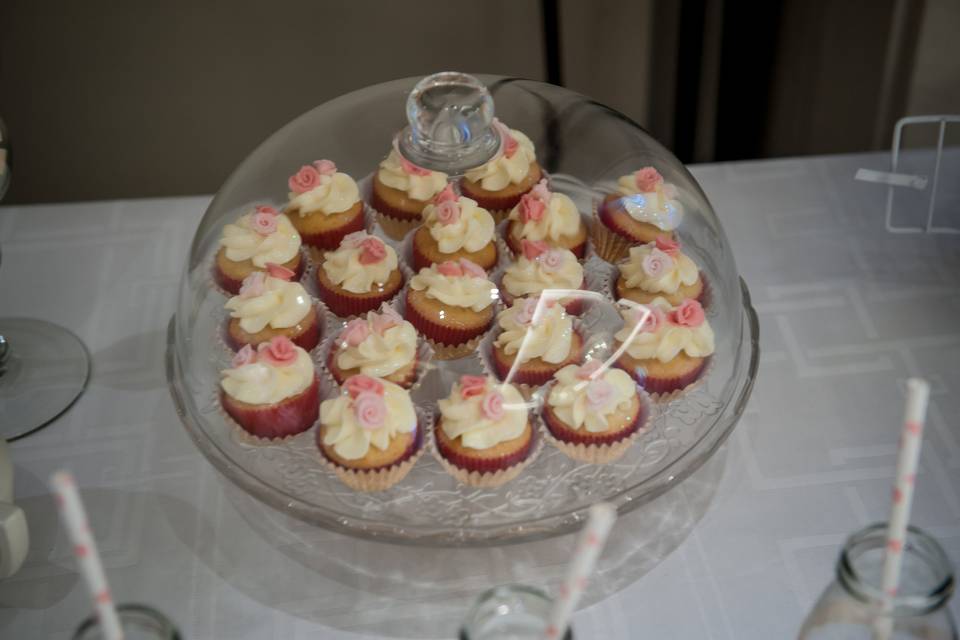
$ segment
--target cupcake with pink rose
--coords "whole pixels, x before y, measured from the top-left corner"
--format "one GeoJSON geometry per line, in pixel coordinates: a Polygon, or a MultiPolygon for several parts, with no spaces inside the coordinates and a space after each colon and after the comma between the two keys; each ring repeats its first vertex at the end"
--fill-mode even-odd
{"type": "Polygon", "coordinates": [[[377,211],[379,225],[389,237],[399,240],[422,221],[422,212],[447,185],[448,177],[446,173],[430,170],[416,165],[402,155],[395,140],[392,150],[380,164],[373,178],[370,205],[377,211]]]}
{"type": "Polygon", "coordinates": [[[365,317],[351,319],[333,340],[326,358],[327,369],[337,384],[343,384],[347,378],[360,374],[380,378],[408,389],[416,383],[422,352],[416,330],[411,323],[403,319],[393,307],[384,304],[379,311],[368,312],[365,317]]]}
{"type": "Polygon", "coordinates": [[[316,272],[316,279],[319,289],[320,297],[334,314],[343,317],[359,315],[378,308],[383,303],[394,297],[402,289],[404,278],[396,251],[379,238],[364,231],[358,231],[345,236],[336,250],[324,252],[322,262],[316,272]]]}
{"type": "Polygon", "coordinates": [[[631,246],[653,242],[658,238],[672,239],[683,218],[684,209],[675,186],[665,182],[661,174],[654,167],[646,166],[633,173],[620,177],[617,183],[616,192],[608,195],[598,206],[593,231],[594,249],[601,258],[609,262],[615,262],[624,257],[631,246]]]}
{"type": "Polygon", "coordinates": [[[418,416],[407,390],[393,383],[361,374],[346,378],[338,396],[324,400],[320,406],[320,424],[316,439],[319,450],[341,481],[353,489],[364,491],[375,491],[387,489],[403,479],[412,468],[421,451],[422,431],[418,416]]]}
{"type": "Polygon", "coordinates": [[[316,254],[325,249],[336,249],[346,235],[365,229],[364,208],[356,182],[348,175],[338,171],[335,163],[329,160],[319,160],[302,167],[288,179],[289,199],[285,211],[300,234],[304,243],[316,254]]]}
{"type": "Polygon", "coordinates": [[[586,255],[587,229],[574,202],[566,194],[550,191],[544,178],[527,193],[522,196],[519,203],[511,210],[505,240],[515,255],[522,253],[522,240],[546,242],[551,247],[568,249],[581,259],[586,255]]]}
{"type": "Polygon", "coordinates": [[[541,180],[543,173],[536,160],[535,148],[531,140],[524,133],[508,127],[494,118],[494,125],[501,137],[501,147],[495,156],[482,165],[466,171],[460,183],[460,188],[464,195],[472,199],[491,212],[497,222],[503,220],[518,203],[521,197],[528,192],[541,180]]]}
{"type": "Polygon", "coordinates": [[[675,307],[662,297],[657,297],[648,305],[632,304],[621,312],[623,326],[615,335],[615,350],[620,353],[616,364],[632,376],[647,392],[663,398],[690,387],[704,375],[715,350],[714,333],[699,302],[688,298],[675,307]]]}
{"type": "MultiPolygon", "coordinates": [[[[501,279],[501,294],[505,304],[510,305],[514,299],[540,295],[545,290],[587,290],[583,265],[578,260],[575,254],[566,249],[554,248],[544,241],[532,241],[524,239],[521,242],[521,253],[513,263],[506,267],[501,279]]],[[[567,297],[561,298],[560,302],[570,315],[579,315],[583,309],[583,298],[574,293],[567,297]]]]}
{"type": "Polygon", "coordinates": [[[220,246],[214,260],[214,280],[222,289],[231,294],[238,294],[243,280],[256,271],[265,271],[269,263],[280,265],[294,273],[294,279],[300,279],[306,263],[301,254],[301,236],[288,218],[272,207],[265,205],[257,205],[242,215],[235,222],[225,225],[219,242],[220,246]]]}
{"type": "Polygon", "coordinates": [[[642,245],[631,247],[625,260],[618,264],[618,275],[614,287],[614,292],[617,299],[624,298],[642,304],[647,304],[657,297],[662,297],[672,305],[679,305],[683,300],[694,299],[703,303],[705,291],[704,282],[699,268],[691,258],[682,252],[679,240],[659,236],[655,241],[642,245]]]}
{"type": "Polygon", "coordinates": [[[490,213],[470,198],[456,195],[448,184],[423,211],[423,222],[414,235],[412,241],[413,266],[416,271],[432,264],[464,258],[488,270],[496,266],[498,255],[495,239],[495,222],[490,213]]]}

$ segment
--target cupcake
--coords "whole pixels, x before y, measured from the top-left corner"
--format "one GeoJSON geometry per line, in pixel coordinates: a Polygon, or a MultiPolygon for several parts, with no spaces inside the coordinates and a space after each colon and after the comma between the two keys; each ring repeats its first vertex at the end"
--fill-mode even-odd
{"type": "Polygon", "coordinates": [[[521,243],[523,239],[534,241],[544,241],[552,247],[570,249],[579,259],[585,256],[587,233],[579,212],[571,199],[566,195],[549,191],[544,178],[530,192],[522,196],[519,203],[509,213],[509,223],[506,239],[508,245],[515,254],[522,253],[521,243]]]}
{"type": "Polygon", "coordinates": [[[622,456],[633,442],[632,436],[644,425],[649,409],[633,379],[622,370],[609,368],[604,371],[600,360],[592,360],[583,366],[569,365],[558,371],[546,397],[541,414],[545,425],[561,450],[568,456],[581,461],[593,463],[610,462],[622,456]]]}
{"type": "Polygon", "coordinates": [[[405,316],[432,345],[438,359],[450,359],[462,357],[475,350],[480,338],[492,324],[498,291],[482,268],[466,259],[454,262],[450,261],[424,268],[411,278],[405,301],[405,316]]]}
{"type": "Polygon", "coordinates": [[[384,304],[380,312],[368,312],[365,318],[356,318],[350,321],[334,340],[327,361],[327,367],[337,384],[343,384],[348,377],[361,374],[380,378],[408,389],[415,383],[418,362],[417,333],[412,324],[406,321],[391,307],[384,304]]]}
{"type": "Polygon", "coordinates": [[[514,301],[513,305],[498,315],[497,322],[502,331],[494,340],[491,359],[493,368],[500,379],[532,387],[544,384],[560,369],[581,359],[583,344],[583,338],[574,328],[572,319],[560,304],[541,298],[525,298],[514,301]]]}
{"type": "Polygon", "coordinates": [[[395,145],[389,155],[380,163],[379,168],[373,179],[371,199],[371,205],[379,214],[380,225],[390,237],[397,240],[401,239],[413,228],[421,222],[421,215],[424,209],[447,185],[447,175],[416,166],[400,154],[395,145]]]}
{"type": "Polygon", "coordinates": [[[318,419],[319,381],[309,354],[283,336],[277,336],[267,343],[261,343],[256,350],[247,344],[234,356],[231,367],[221,372],[222,377],[220,397],[223,410],[245,431],[259,438],[270,439],[287,437],[306,431],[318,419]]]}
{"type": "Polygon", "coordinates": [[[657,297],[662,297],[672,305],[679,305],[684,299],[695,299],[702,302],[704,286],[698,267],[689,257],[680,252],[680,243],[676,240],[658,237],[654,242],[629,248],[628,259],[619,264],[619,274],[615,284],[616,295],[618,299],[625,298],[641,304],[647,304],[657,297]]]}
{"type": "Polygon", "coordinates": [[[268,273],[255,272],[244,280],[238,295],[229,299],[224,306],[230,311],[230,319],[227,324],[225,339],[229,347],[236,351],[247,345],[255,347],[282,335],[304,350],[311,350],[319,343],[321,331],[320,316],[309,295],[300,283],[291,281],[294,272],[271,263],[268,267],[268,273]]]}
{"type": "MultiPolygon", "coordinates": [[[[505,304],[512,304],[514,299],[530,296],[537,296],[546,289],[559,290],[571,290],[586,289],[583,267],[572,252],[566,249],[551,248],[545,241],[531,241],[524,239],[521,242],[521,253],[515,262],[507,266],[502,277],[500,292],[505,304]]],[[[583,298],[574,294],[559,300],[569,314],[578,315],[583,309],[583,298]]]]}
{"type": "Polygon", "coordinates": [[[321,298],[333,313],[342,317],[361,314],[377,308],[400,290],[404,282],[396,251],[381,240],[361,230],[343,237],[338,250],[324,253],[323,262],[317,270],[316,276],[321,298]]]}
{"type": "Polygon", "coordinates": [[[484,165],[467,171],[460,184],[461,192],[492,213],[497,222],[504,219],[519,202],[521,197],[532,189],[542,177],[542,172],[536,160],[534,145],[526,135],[519,131],[510,129],[495,119],[495,124],[501,136],[501,147],[497,154],[484,165]]]}
{"type": "Polygon", "coordinates": [[[344,382],[341,395],[323,401],[320,406],[320,426],[317,433],[317,444],[323,457],[330,463],[338,477],[351,488],[363,491],[384,490],[402,480],[409,472],[415,462],[422,443],[422,437],[416,413],[408,392],[398,385],[364,375],[354,375],[344,382]]]}
{"type": "Polygon", "coordinates": [[[293,224],[301,234],[304,243],[312,248],[314,255],[325,249],[336,249],[346,235],[365,229],[364,209],[357,185],[349,175],[337,171],[335,164],[328,160],[319,160],[310,165],[303,166],[288,180],[289,200],[286,210],[293,224]]]}
{"type": "Polygon", "coordinates": [[[294,272],[294,279],[299,279],[304,269],[304,261],[300,253],[301,237],[287,217],[268,206],[258,206],[243,215],[234,223],[226,224],[220,242],[221,247],[215,257],[214,279],[218,285],[230,294],[237,294],[244,279],[256,271],[265,271],[268,263],[278,264],[294,272]]]}
{"type": "Polygon", "coordinates": [[[674,185],[664,183],[662,176],[652,167],[644,167],[633,174],[621,177],[618,181],[617,193],[608,195],[597,209],[598,224],[594,224],[594,248],[602,259],[612,262],[620,260],[632,245],[654,242],[658,237],[672,239],[674,230],[679,226],[684,212],[682,204],[677,200],[677,191],[674,185]]]}
{"type": "Polygon", "coordinates": [[[657,297],[648,306],[641,305],[621,311],[625,325],[615,336],[616,351],[627,345],[617,360],[617,365],[632,375],[639,384],[652,394],[667,394],[687,388],[702,376],[715,349],[713,332],[699,302],[689,299],[674,307],[663,298],[657,297]]]}
{"type": "Polygon", "coordinates": [[[465,197],[457,197],[449,185],[423,210],[423,223],[413,236],[413,262],[415,271],[443,261],[454,261],[465,258],[487,270],[491,269],[497,264],[497,250],[495,240],[495,223],[489,212],[478,206],[475,201],[465,197]]]}
{"type": "Polygon", "coordinates": [[[516,477],[531,457],[534,446],[534,430],[531,424],[526,403],[517,389],[509,384],[501,384],[489,377],[464,375],[453,387],[449,396],[438,401],[439,412],[434,429],[436,448],[447,470],[460,481],[471,486],[488,487],[498,486],[516,477]]]}

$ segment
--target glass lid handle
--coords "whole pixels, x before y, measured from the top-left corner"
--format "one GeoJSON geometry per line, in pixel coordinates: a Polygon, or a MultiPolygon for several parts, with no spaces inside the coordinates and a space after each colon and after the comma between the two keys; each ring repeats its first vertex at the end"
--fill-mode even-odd
{"type": "Polygon", "coordinates": [[[409,125],[401,131],[398,137],[399,152],[414,164],[429,169],[457,175],[486,162],[500,151],[501,138],[495,125],[493,100],[485,85],[472,75],[456,72],[442,72],[425,77],[413,88],[406,102],[406,112],[409,125]]]}

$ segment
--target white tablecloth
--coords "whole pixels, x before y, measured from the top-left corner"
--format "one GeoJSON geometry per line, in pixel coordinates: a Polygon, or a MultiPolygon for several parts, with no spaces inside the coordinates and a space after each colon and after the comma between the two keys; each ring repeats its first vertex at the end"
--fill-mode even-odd
{"type": "MultiPolygon", "coordinates": [[[[719,486],[702,519],[675,551],[638,580],[577,614],[574,625],[579,638],[786,638],[794,636],[801,620],[830,579],[837,552],[848,533],[887,515],[905,378],[922,374],[933,384],[913,520],[939,539],[956,566],[960,561],[960,315],[960,237],[889,235],[883,228],[884,187],[852,181],[857,167],[886,168],[886,156],[879,154],[709,165],[692,168],[723,222],[761,320],[762,357],[758,382],[746,413],[711,471],[719,486]]],[[[121,600],[147,602],[172,616],[187,638],[352,638],[418,634],[438,596],[421,596],[417,587],[378,589],[376,546],[365,542],[362,576],[331,562],[329,571],[305,567],[247,523],[212,468],[192,446],[176,416],[163,379],[164,330],[174,308],[181,265],[208,197],[0,207],[0,315],[41,317],[70,327],[84,340],[94,358],[91,385],[75,406],[47,428],[13,445],[18,503],[27,511],[32,535],[31,554],[18,576],[0,583],[0,638],[67,638],[90,607],[45,484],[50,471],[66,465],[77,473],[116,595],[121,600]]],[[[450,596],[469,597],[487,585],[483,568],[464,556],[463,571],[450,596]]],[[[540,562],[558,572],[572,541],[564,537],[541,545],[540,562]]],[[[332,534],[310,534],[322,541],[315,553],[356,548],[351,540],[332,534]]],[[[623,526],[649,526],[629,516],[623,526]]],[[[432,630],[453,637],[453,627],[432,630]]]]}

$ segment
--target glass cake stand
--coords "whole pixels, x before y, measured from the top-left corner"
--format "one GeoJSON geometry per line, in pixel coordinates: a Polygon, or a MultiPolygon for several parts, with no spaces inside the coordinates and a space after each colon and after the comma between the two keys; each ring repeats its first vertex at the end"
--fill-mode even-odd
{"type": "MultiPolygon", "coordinates": [[[[480,546],[529,541],[567,533],[580,527],[590,504],[603,500],[613,502],[622,513],[637,508],[681,483],[717,451],[743,412],[755,381],[759,356],[757,319],[719,220],[693,177],[670,152],[625,116],[570,90],[534,81],[493,76],[479,76],[491,95],[467,76],[452,74],[418,83],[418,77],[388,82],[343,95],[306,113],[277,131],[248,156],[227,180],[210,205],[194,237],[181,286],[178,309],[169,326],[166,365],[169,387],[181,420],[198,448],[227,479],[251,496],[295,519],[354,536],[397,543],[436,546],[480,546]],[[336,161],[338,168],[357,179],[362,192],[369,189],[369,179],[397,134],[401,152],[428,167],[447,157],[448,174],[481,162],[490,154],[483,132],[495,104],[497,118],[528,135],[536,146],[538,162],[549,175],[552,190],[570,195],[590,224],[593,208],[619,177],[651,164],[677,189],[686,214],[678,230],[686,253],[698,263],[709,288],[708,318],[717,338],[709,372],[692,388],[671,401],[654,404],[649,428],[622,459],[606,465],[576,463],[547,444],[517,479],[497,489],[478,489],[459,484],[429,455],[422,456],[406,479],[384,492],[364,493],[347,488],[320,463],[313,430],[277,443],[252,444],[223,419],[218,400],[219,372],[231,358],[216,337],[224,320],[224,296],[211,282],[211,266],[222,228],[254,204],[285,204],[287,177],[302,165],[323,157],[336,161]],[[456,145],[429,135],[450,114],[462,136],[456,145]],[[404,130],[405,113],[413,125],[404,130]]],[[[595,290],[605,295],[581,318],[591,351],[607,354],[620,323],[609,285],[613,267],[589,252],[584,269],[595,290]]],[[[480,358],[434,362],[413,394],[414,403],[429,410],[461,374],[482,372],[480,358]]],[[[343,324],[330,314],[324,331],[333,332],[343,324]]]]}

